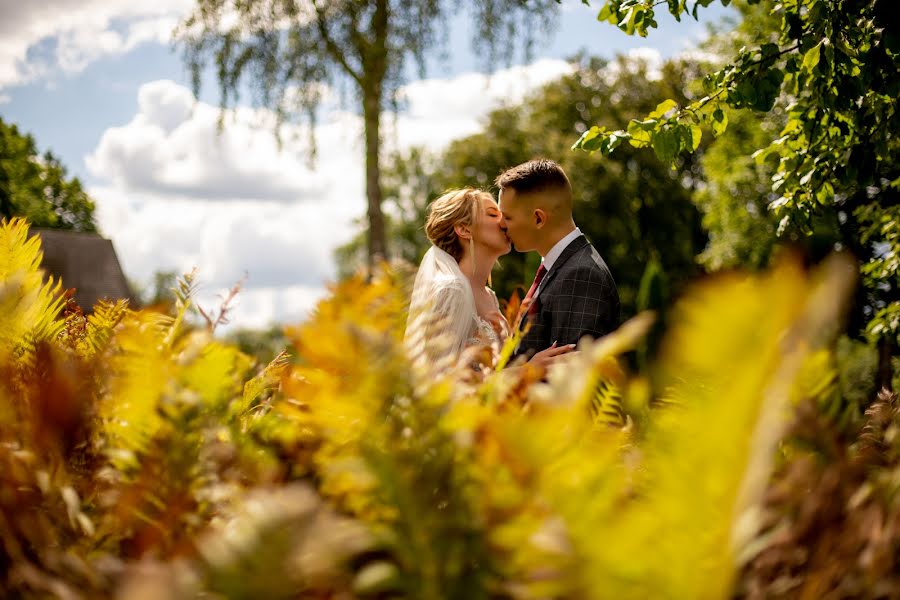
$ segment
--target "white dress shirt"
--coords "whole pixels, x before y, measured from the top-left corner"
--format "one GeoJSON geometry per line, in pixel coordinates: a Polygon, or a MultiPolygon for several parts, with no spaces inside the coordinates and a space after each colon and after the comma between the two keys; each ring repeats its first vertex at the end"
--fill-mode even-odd
{"type": "MultiPolygon", "coordinates": [[[[559,240],[543,258],[542,263],[548,274],[556,261],[562,253],[565,248],[577,238],[583,234],[577,226],[574,230],[559,240]]],[[[538,296],[546,280],[546,275],[535,292],[533,299],[538,296]]]]}

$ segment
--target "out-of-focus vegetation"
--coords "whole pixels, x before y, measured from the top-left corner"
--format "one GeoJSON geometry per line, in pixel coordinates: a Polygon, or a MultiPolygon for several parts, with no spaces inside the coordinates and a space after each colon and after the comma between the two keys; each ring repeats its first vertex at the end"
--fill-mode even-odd
{"type": "Polygon", "coordinates": [[[728,273],[691,286],[676,304],[657,359],[641,372],[629,372],[616,357],[639,343],[650,323],[644,314],[601,341],[585,343],[572,361],[552,368],[545,380],[528,368],[479,373],[466,366],[445,373],[417,372],[402,351],[406,298],[403,276],[386,271],[369,282],[354,277],[338,285],[307,322],[286,332],[297,357],[259,365],[233,345],[212,338],[208,329],[186,326],[193,286],[181,281],[172,314],[131,310],[122,303],[101,304],[87,320],[61,296],[58,282],[41,283],[38,238],[28,239],[26,223],[16,220],[0,226],[0,595],[5,597],[116,598],[564,598],[890,597],[900,592],[897,538],[900,410],[895,396],[884,395],[867,411],[843,392],[830,346],[854,282],[854,263],[836,256],[810,272],[788,255],[763,274],[728,273]],[[609,412],[624,415],[624,423],[610,425],[609,412]],[[598,404],[597,384],[607,390],[598,404]]]}

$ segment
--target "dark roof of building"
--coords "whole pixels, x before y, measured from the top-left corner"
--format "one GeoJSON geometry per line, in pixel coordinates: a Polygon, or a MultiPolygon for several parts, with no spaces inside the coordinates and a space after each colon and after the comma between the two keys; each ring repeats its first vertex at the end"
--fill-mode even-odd
{"type": "Polygon", "coordinates": [[[53,229],[31,228],[31,234],[40,236],[43,253],[42,268],[55,278],[60,278],[64,288],[75,288],[75,300],[85,313],[91,312],[93,306],[101,299],[127,298],[132,306],[136,308],[136,299],[130,289],[117,257],[111,241],[96,234],[53,229]]]}

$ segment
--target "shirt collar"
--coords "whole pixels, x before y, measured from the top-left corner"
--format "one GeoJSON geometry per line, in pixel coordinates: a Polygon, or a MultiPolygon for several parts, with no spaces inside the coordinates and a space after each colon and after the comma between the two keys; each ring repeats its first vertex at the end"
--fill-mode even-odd
{"type": "Polygon", "coordinates": [[[567,246],[582,234],[580,230],[577,226],[575,229],[557,242],[551,249],[543,259],[542,263],[548,272],[567,246]]]}

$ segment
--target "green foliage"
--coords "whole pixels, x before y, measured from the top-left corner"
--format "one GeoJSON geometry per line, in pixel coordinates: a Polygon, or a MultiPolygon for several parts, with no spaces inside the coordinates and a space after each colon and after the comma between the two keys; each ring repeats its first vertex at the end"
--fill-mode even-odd
{"type": "MultiPolygon", "coordinates": [[[[850,321],[855,334],[866,320],[868,333],[896,345],[898,304],[897,271],[889,258],[900,250],[889,227],[900,181],[896,132],[900,127],[897,99],[900,95],[900,36],[886,0],[802,0],[795,2],[759,2],[770,17],[754,21],[766,25],[755,32],[749,26],[736,33],[745,42],[725,66],[704,77],[705,96],[689,103],[664,101],[658,110],[642,119],[633,119],[625,131],[596,126],[583,134],[574,147],[609,154],[625,140],[637,146],[652,146],[661,159],[670,161],[681,152],[690,152],[693,138],[686,133],[700,125],[709,125],[718,135],[727,128],[729,113],[724,107],[770,112],[777,106],[783,113],[781,132],[770,134],[754,156],[761,163],[771,162],[773,195],[764,202],[778,219],[778,234],[820,235],[824,223],[826,239],[851,249],[865,265],[860,315],[850,321]]],[[[654,8],[658,3],[651,0],[607,0],[599,15],[629,33],[645,34],[655,25],[654,8]]],[[[678,18],[687,11],[687,2],[667,2],[669,11],[678,18]]],[[[692,13],[710,4],[712,0],[695,2],[692,13]]],[[[758,13],[755,8],[741,5],[744,14],[758,13]]]]}
{"type": "Polygon", "coordinates": [[[773,129],[779,127],[777,114],[763,120],[751,111],[729,109],[725,106],[722,111],[729,124],[727,130],[705,150],[700,160],[703,169],[705,184],[694,194],[694,201],[703,213],[703,226],[709,234],[709,242],[697,259],[710,270],[737,267],[761,268],[767,265],[778,240],[776,233],[777,220],[767,207],[774,198],[771,189],[772,165],[757,163],[750,155],[766,142],[766,137],[773,129]]]}
{"type": "Polygon", "coordinates": [[[55,156],[49,151],[39,156],[32,136],[21,134],[15,125],[9,124],[0,117],[0,218],[24,217],[35,226],[87,232],[95,232],[97,228],[93,217],[94,203],[83,190],[80,181],[76,178],[67,179],[66,170],[55,156]]]}

